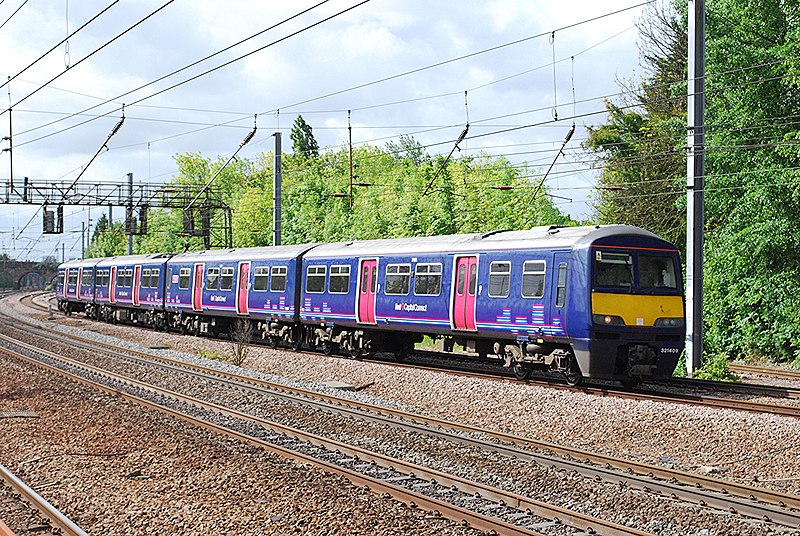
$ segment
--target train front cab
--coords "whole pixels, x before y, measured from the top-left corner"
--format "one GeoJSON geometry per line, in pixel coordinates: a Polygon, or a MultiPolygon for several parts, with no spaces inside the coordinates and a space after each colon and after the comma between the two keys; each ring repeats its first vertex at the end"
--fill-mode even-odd
{"type": "Polygon", "coordinates": [[[672,375],[683,348],[684,334],[684,306],[681,274],[678,253],[671,245],[658,239],[645,239],[637,237],[636,246],[596,243],[587,251],[591,256],[588,263],[590,290],[589,341],[585,352],[575,352],[581,367],[590,377],[620,380],[625,384],[634,385],[643,379],[668,377],[672,375]]]}

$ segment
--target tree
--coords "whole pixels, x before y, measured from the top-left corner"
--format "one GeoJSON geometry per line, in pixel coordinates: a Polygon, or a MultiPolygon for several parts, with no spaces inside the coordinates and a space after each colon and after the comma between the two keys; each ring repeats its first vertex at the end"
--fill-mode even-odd
{"type": "Polygon", "coordinates": [[[314,137],[312,127],[299,114],[293,125],[290,136],[292,143],[293,153],[302,155],[307,158],[319,156],[319,145],[314,137]]]}
{"type": "Polygon", "coordinates": [[[589,128],[589,137],[583,146],[595,153],[601,168],[594,205],[597,223],[625,223],[646,228],[683,248],[685,243],[684,189],[685,175],[685,126],[686,107],[687,35],[684,18],[668,4],[653,4],[646,10],[643,18],[638,22],[640,55],[647,76],[634,88],[624,88],[629,96],[622,104],[605,103],[610,117],[606,124],[589,128]]]}

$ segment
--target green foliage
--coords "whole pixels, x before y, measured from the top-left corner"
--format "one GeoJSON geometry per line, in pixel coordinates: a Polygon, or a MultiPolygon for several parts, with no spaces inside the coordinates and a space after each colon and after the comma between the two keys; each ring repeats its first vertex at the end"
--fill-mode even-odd
{"type": "Polygon", "coordinates": [[[319,146],[313,135],[313,129],[299,114],[293,125],[290,135],[292,142],[292,148],[295,154],[306,158],[319,157],[319,146]]]}
{"type": "MultiPolygon", "coordinates": [[[[800,361],[800,214],[800,174],[797,169],[800,158],[800,137],[794,119],[800,106],[800,83],[795,75],[800,71],[800,4],[778,0],[709,0],[706,4],[706,112],[705,269],[704,306],[706,350],[713,356],[762,357],[782,361],[800,361]]],[[[633,103],[609,104],[609,121],[592,129],[586,147],[595,151],[603,166],[596,206],[599,222],[629,222],[650,229],[682,246],[685,195],[680,194],[684,174],[685,76],[687,3],[673,2],[674,9],[649,8],[640,26],[641,56],[647,75],[634,92],[633,103]]]]}
{"type": "Polygon", "coordinates": [[[710,6],[707,46],[709,79],[707,90],[715,96],[707,101],[708,121],[713,126],[708,136],[706,213],[707,225],[706,315],[708,350],[738,357],[754,356],[789,362],[800,358],[800,231],[796,223],[800,220],[800,179],[797,173],[797,131],[794,123],[783,118],[795,116],[800,100],[796,78],[783,76],[797,66],[796,40],[800,19],[797,5],[769,0],[765,2],[718,0],[710,6]]]}
{"type": "MultiPolygon", "coordinates": [[[[313,159],[301,154],[286,154],[283,159],[283,243],[290,244],[480,232],[502,229],[523,229],[538,225],[573,225],[573,221],[556,209],[544,191],[532,201],[533,186],[539,180],[503,158],[473,156],[453,159],[435,176],[443,161],[443,157],[430,158],[413,138],[405,137],[384,149],[368,146],[354,147],[353,156],[358,176],[354,182],[370,185],[353,187],[352,210],[348,196],[350,185],[350,154],[347,148],[325,152],[313,159]],[[429,183],[431,187],[428,195],[422,195],[429,183]]],[[[232,209],[233,247],[266,246],[272,244],[273,154],[265,153],[252,158],[233,161],[215,180],[214,186],[224,191],[225,201],[232,209]]],[[[151,209],[149,213],[149,234],[134,239],[134,253],[173,252],[203,249],[201,238],[181,236],[183,227],[183,211],[151,209]]],[[[175,156],[179,171],[173,184],[204,186],[225,162],[221,158],[210,159],[195,152],[175,156]]],[[[120,223],[97,235],[88,250],[90,256],[124,255],[128,242],[120,223]]]]}
{"type": "Polygon", "coordinates": [[[227,357],[221,354],[214,350],[210,350],[202,348],[198,350],[198,354],[201,358],[218,361],[226,361],[227,357]]]}
{"type": "Polygon", "coordinates": [[[686,365],[685,353],[686,352],[682,353],[672,374],[673,377],[680,378],[684,378],[688,376],[686,365]]]}
{"type": "Polygon", "coordinates": [[[727,357],[723,354],[706,354],[704,357],[704,365],[693,375],[698,379],[732,382],[738,382],[740,379],[738,375],[730,371],[727,357]]]}

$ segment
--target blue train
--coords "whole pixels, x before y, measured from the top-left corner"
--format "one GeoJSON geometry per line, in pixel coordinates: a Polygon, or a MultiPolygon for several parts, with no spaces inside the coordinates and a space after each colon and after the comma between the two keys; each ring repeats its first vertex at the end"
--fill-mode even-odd
{"type": "Polygon", "coordinates": [[[561,372],[574,385],[584,377],[619,380],[630,386],[644,379],[671,376],[684,346],[684,304],[678,248],[649,232],[627,225],[582,227],[541,227],[528,230],[416,238],[359,241],[76,260],[60,265],[57,292],[59,308],[67,313],[83,311],[92,319],[145,325],[157,329],[212,335],[228,334],[237,319],[248,319],[258,336],[274,346],[282,343],[298,349],[305,345],[328,353],[343,352],[356,357],[375,352],[392,352],[401,359],[425,336],[442,340],[446,350],[457,343],[478,356],[496,356],[522,380],[538,369],[561,372]]]}

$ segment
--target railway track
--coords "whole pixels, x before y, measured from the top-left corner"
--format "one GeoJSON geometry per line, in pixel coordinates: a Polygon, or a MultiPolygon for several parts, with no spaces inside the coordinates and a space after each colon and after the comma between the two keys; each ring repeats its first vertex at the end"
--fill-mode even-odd
{"type": "MultiPolygon", "coordinates": [[[[189,373],[195,375],[198,381],[207,381],[210,376],[232,384],[237,388],[254,390],[261,394],[299,405],[356,419],[378,422],[382,425],[433,436],[452,442],[561,470],[578,473],[586,478],[606,481],[700,505],[759,519],[766,519],[792,527],[800,527],[800,498],[733,482],[624,460],[485,429],[358,402],[349,399],[222,372],[216,369],[189,364],[141,352],[112,350],[107,348],[103,351],[114,355],[116,359],[148,363],[155,360],[172,373],[189,373]]],[[[84,340],[79,343],[84,349],[98,351],[98,342],[84,340]]]]}
{"type": "Polygon", "coordinates": [[[53,372],[95,387],[210,430],[235,437],[303,463],[308,463],[346,477],[356,484],[368,486],[377,493],[390,495],[398,500],[435,512],[478,529],[501,534],[540,534],[535,527],[562,526],[572,527],[570,533],[595,533],[613,535],[643,535],[647,533],[540,502],[536,500],[394,458],[385,456],[224,407],[97,368],[2,336],[4,353],[36,364],[53,372]]]}
{"type": "MultiPolygon", "coordinates": [[[[48,529],[52,533],[67,536],[88,536],[84,531],[5,467],[0,464],[0,478],[19,496],[21,501],[27,502],[27,507],[35,509],[48,524],[50,529],[45,526],[36,527],[35,532],[41,532],[48,529]]],[[[0,520],[0,535],[7,536],[14,536],[14,532],[0,520]]]]}
{"type": "Polygon", "coordinates": [[[773,367],[768,367],[749,365],[732,364],[728,366],[732,372],[744,374],[752,374],[778,378],[800,380],[800,370],[781,369],[773,367]]]}
{"type": "MultiPolygon", "coordinates": [[[[698,389],[750,395],[800,399],[800,388],[785,388],[761,385],[674,378],[662,385],[690,390],[690,392],[679,393],[647,388],[626,389],[607,384],[589,383],[575,388],[557,380],[533,378],[525,381],[531,384],[547,386],[551,388],[570,390],[598,396],[614,396],[626,399],[639,400],[650,400],[758,413],[769,413],[792,417],[800,417],[800,406],[755,401],[723,397],[706,392],[697,392],[698,389]]],[[[469,362],[468,357],[462,360],[442,357],[433,352],[423,350],[414,353],[422,359],[422,363],[415,362],[411,359],[399,362],[391,358],[373,357],[361,359],[364,361],[380,363],[402,368],[438,369],[465,376],[489,379],[495,381],[516,381],[508,371],[499,367],[488,366],[489,372],[478,372],[474,370],[475,364],[469,362]]],[[[27,299],[33,307],[47,312],[48,308],[36,302],[32,294],[21,297],[20,301],[27,299]]],[[[317,355],[314,351],[308,354],[317,355]]]]}

